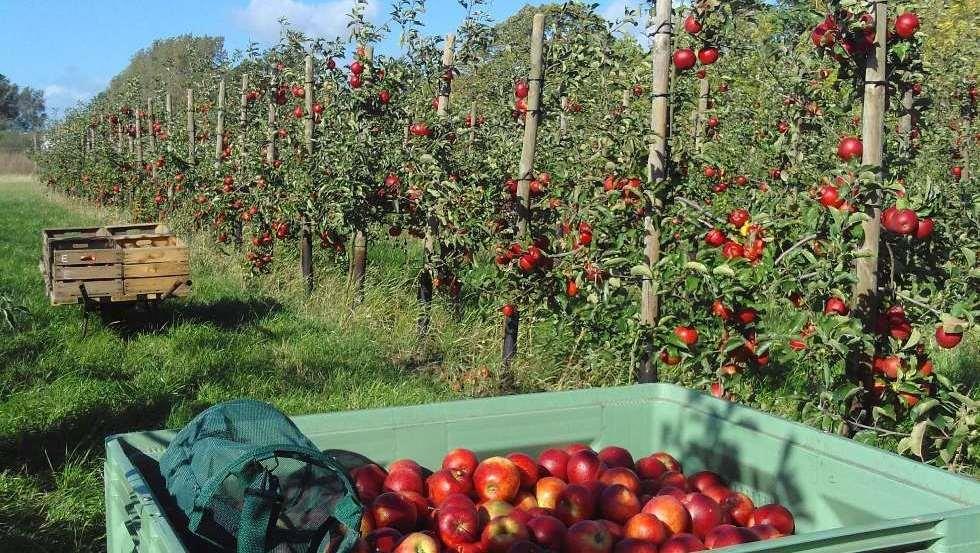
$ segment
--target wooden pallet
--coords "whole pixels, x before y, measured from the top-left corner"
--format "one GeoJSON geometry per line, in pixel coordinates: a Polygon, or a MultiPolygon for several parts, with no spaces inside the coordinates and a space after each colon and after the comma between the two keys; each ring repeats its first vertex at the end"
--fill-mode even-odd
{"type": "Polygon", "coordinates": [[[156,223],[42,230],[42,257],[40,268],[44,276],[46,291],[53,305],[148,300],[161,300],[171,296],[185,296],[190,292],[189,258],[186,244],[171,233],[168,226],[156,223]]]}

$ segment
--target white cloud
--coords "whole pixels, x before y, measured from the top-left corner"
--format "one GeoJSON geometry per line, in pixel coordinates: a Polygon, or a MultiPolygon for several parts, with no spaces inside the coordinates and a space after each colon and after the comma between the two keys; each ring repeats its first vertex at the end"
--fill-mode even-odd
{"type": "Polygon", "coordinates": [[[650,7],[648,2],[641,0],[613,0],[602,9],[600,13],[607,20],[611,22],[624,19],[626,7],[628,7],[632,10],[640,10],[637,18],[636,25],[625,25],[619,29],[619,33],[632,34],[640,44],[646,46],[649,41],[647,34],[647,27],[649,23],[649,17],[650,7]]]}
{"type": "Polygon", "coordinates": [[[77,66],[69,66],[62,69],[61,74],[47,84],[41,87],[44,95],[47,114],[52,118],[59,118],[68,109],[76,106],[80,103],[88,101],[106,87],[107,81],[98,79],[84,73],[77,66]]]}
{"type": "MultiPolygon", "coordinates": [[[[341,36],[347,32],[348,15],[354,5],[356,0],[332,0],[324,2],[305,2],[298,0],[250,0],[246,8],[234,10],[233,17],[237,24],[254,34],[253,38],[262,41],[275,41],[281,33],[279,20],[285,18],[293,26],[307,35],[326,38],[341,36]]],[[[366,16],[373,16],[377,11],[377,0],[371,0],[368,5],[366,16]]]]}

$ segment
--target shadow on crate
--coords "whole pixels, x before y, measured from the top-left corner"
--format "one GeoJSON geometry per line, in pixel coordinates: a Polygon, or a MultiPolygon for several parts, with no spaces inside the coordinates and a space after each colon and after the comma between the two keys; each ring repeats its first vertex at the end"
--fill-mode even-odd
{"type": "Polygon", "coordinates": [[[225,331],[234,331],[250,325],[257,321],[282,310],[282,304],[271,298],[224,298],[213,301],[203,302],[190,300],[186,301],[174,301],[149,307],[139,304],[132,306],[119,306],[111,305],[101,312],[104,327],[127,339],[143,334],[166,333],[172,327],[184,324],[208,324],[225,331]]]}

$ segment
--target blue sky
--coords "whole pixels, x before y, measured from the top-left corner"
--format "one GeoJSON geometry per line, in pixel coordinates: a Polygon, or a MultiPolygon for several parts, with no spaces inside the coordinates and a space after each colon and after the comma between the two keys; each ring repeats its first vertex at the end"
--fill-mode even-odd
{"type": "MultiPolygon", "coordinates": [[[[262,43],[274,41],[278,34],[278,19],[285,17],[308,33],[323,36],[336,36],[346,30],[346,17],[353,0],[22,0],[0,0],[0,21],[4,21],[4,32],[0,33],[0,72],[15,83],[44,90],[50,114],[56,117],[66,108],[89,98],[103,89],[111,78],[126,66],[133,53],[156,39],[187,33],[225,36],[228,51],[246,46],[252,40],[262,43]]],[[[425,22],[429,34],[444,34],[456,28],[465,13],[456,0],[428,0],[425,22]]],[[[490,11],[496,21],[504,20],[527,2],[521,0],[491,0],[490,11]]],[[[598,11],[609,17],[621,15],[627,2],[635,5],[639,0],[602,0],[598,11]]],[[[391,0],[372,0],[373,21],[386,22],[391,8],[391,0]]],[[[395,48],[390,39],[386,51],[395,48]]]]}

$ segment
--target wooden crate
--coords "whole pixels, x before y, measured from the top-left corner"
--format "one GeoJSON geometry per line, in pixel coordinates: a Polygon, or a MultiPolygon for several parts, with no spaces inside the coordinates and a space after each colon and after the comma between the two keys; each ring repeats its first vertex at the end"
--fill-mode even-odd
{"type": "Polygon", "coordinates": [[[44,277],[46,290],[53,305],[77,303],[86,295],[93,300],[106,299],[117,302],[145,299],[159,299],[169,295],[186,296],[190,289],[188,248],[185,243],[171,233],[168,226],[156,223],[42,230],[43,241],[40,268],[44,277]]]}

